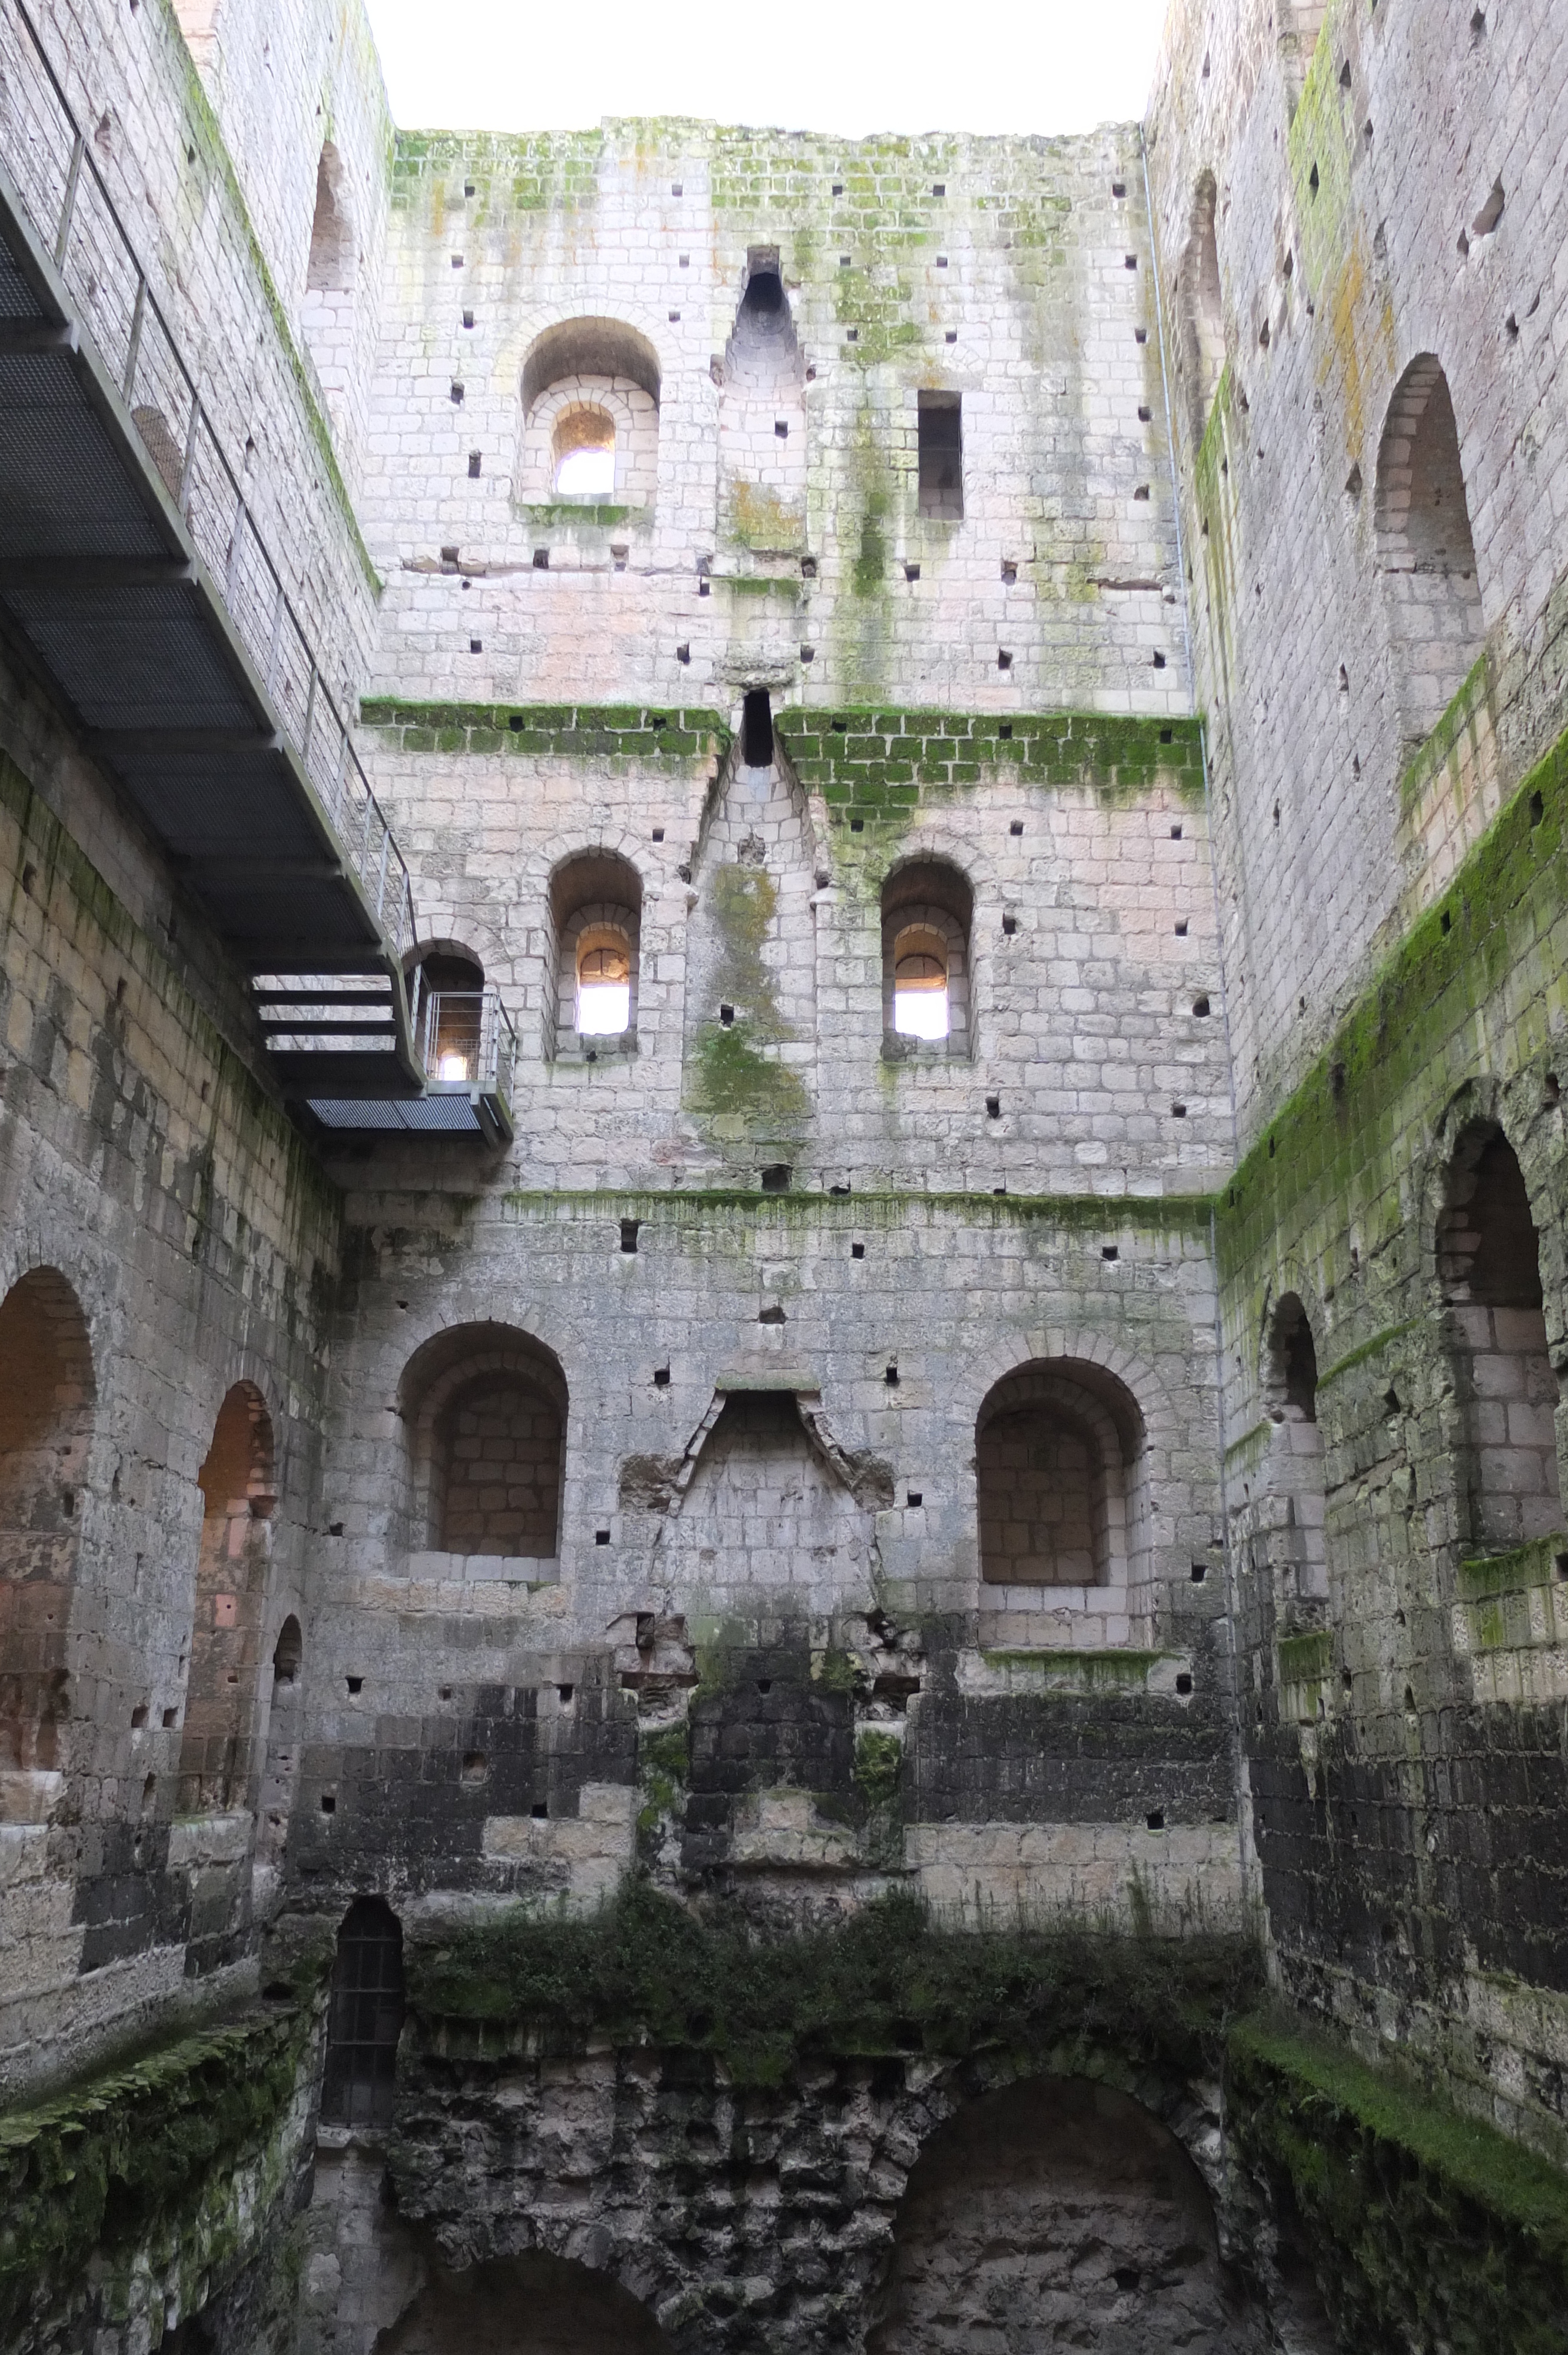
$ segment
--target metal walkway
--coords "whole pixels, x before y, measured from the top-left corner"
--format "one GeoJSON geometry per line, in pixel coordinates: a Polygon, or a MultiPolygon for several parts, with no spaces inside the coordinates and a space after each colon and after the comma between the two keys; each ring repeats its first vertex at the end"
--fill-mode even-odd
{"type": "Polygon", "coordinates": [[[149,824],[231,954],[255,978],[270,1063],[286,1094],[335,1103],[418,1097],[426,1085],[403,977],[415,924],[408,872],[277,569],[249,515],[241,477],[228,462],[21,0],[0,4],[0,627],[149,824]]]}

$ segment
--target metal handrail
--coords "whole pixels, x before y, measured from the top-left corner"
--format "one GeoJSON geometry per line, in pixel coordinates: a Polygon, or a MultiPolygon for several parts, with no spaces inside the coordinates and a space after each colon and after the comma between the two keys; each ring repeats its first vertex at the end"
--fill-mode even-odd
{"type": "Polygon", "coordinates": [[[355,751],[351,736],[248,502],[244,470],[232,465],[114,205],[24,0],[0,0],[0,143],[35,230],[59,272],[128,409],[140,440],[182,517],[282,721],[284,732],[323,803],[381,930],[400,957],[416,938],[413,897],[408,869],[355,751]]]}
{"type": "Polygon", "coordinates": [[[418,991],[416,1023],[421,1060],[433,1086],[464,1086],[499,1094],[510,1103],[518,1047],[517,1032],[503,1010],[497,989],[491,985],[476,991],[418,991]]]}

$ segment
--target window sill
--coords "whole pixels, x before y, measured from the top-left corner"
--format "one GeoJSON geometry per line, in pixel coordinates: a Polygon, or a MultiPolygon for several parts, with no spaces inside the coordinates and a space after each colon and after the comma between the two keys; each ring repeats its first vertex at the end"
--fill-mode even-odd
{"type": "Polygon", "coordinates": [[[606,1034],[583,1040],[572,1033],[557,1046],[554,1059],[556,1063],[566,1065],[585,1065],[590,1063],[609,1063],[636,1056],[639,1051],[638,1036],[634,1028],[617,1034],[606,1034]]]}
{"type": "Polygon", "coordinates": [[[899,1033],[885,1032],[882,1051],[882,1059],[888,1063],[924,1066],[939,1066],[950,1061],[970,1060],[967,1040],[950,1037],[942,1040],[927,1040],[899,1033]]]}
{"type": "Polygon", "coordinates": [[[541,503],[512,502],[514,518],[529,524],[578,525],[592,527],[610,528],[626,523],[652,524],[652,510],[647,506],[609,503],[591,498],[568,496],[541,503]]]}

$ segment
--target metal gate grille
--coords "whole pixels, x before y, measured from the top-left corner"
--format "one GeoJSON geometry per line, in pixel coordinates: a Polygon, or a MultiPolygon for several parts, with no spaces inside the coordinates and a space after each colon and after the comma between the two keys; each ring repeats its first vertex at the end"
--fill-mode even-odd
{"type": "Polygon", "coordinates": [[[350,1908],[339,1934],[334,1977],[322,2110],[323,2121],[352,2126],[386,2124],[391,2120],[397,2049],[404,2013],[401,1929],[396,1917],[380,1900],[360,1899],[350,1908]]]}

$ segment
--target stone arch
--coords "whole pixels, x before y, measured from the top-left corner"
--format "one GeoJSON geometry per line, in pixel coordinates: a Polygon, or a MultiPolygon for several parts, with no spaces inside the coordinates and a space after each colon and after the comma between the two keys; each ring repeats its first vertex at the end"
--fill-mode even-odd
{"type": "Polygon", "coordinates": [[[643,884],[638,867],[622,853],[600,847],[575,851],[555,864],[548,881],[556,986],[546,1018],[553,1015],[553,1052],[559,1058],[634,1051],[636,1043],[643,884]],[[584,1028],[584,991],[601,976],[588,972],[590,959],[603,966],[603,981],[625,986],[625,1019],[619,1030],[605,1029],[590,1016],[588,1028],[584,1028]]]}
{"type": "Polygon", "coordinates": [[[1413,749],[1430,733],[1483,651],[1484,625],[1458,432],[1447,379],[1436,356],[1425,352],[1410,363],[1393,395],[1379,447],[1374,511],[1376,550],[1404,746],[1413,749]]]}
{"type": "Polygon", "coordinates": [[[969,1055],[972,1042],[970,976],[974,893],[969,872],[953,858],[910,855],[899,860],[885,876],[881,892],[883,1001],[885,1051],[898,1057],[928,1042],[953,1056],[969,1055]],[[928,1029],[905,1035],[906,1011],[900,1005],[905,977],[916,962],[929,974],[936,970],[946,1017],[946,1029],[938,1038],[928,1029]]]}
{"type": "Polygon", "coordinates": [[[556,321],[535,336],[524,357],[521,376],[523,426],[516,474],[516,496],[525,503],[546,503],[565,497],[643,506],[653,504],[657,483],[661,368],[657,350],[648,337],[625,320],[603,316],[581,316],[556,321]],[[577,492],[558,483],[559,470],[577,451],[592,448],[609,453],[609,480],[577,492]]]}
{"type": "Polygon", "coordinates": [[[1558,1533],[1563,1524],[1562,1479],[1555,1423],[1562,1398],[1551,1355],[1541,1263],[1541,1237],[1520,1156],[1493,1109],[1495,1090],[1464,1103],[1443,1167],[1434,1233],[1436,1278],[1442,1305],[1444,1339],[1455,1391],[1458,1540],[1472,1553],[1496,1553],[1558,1533]]]}
{"type": "Polygon", "coordinates": [[[52,1805],[60,1764],[60,1728],[70,1711],[68,1638],[79,1554],[85,1485],[96,1401],[96,1380],[87,1325],[75,1290],[58,1267],[44,1265],[22,1273],[0,1302],[0,1820],[29,1817],[52,1805]]]}
{"type": "Polygon", "coordinates": [[[1002,1589],[987,1585],[980,1577],[978,1537],[978,1473],[973,1443],[984,1401],[1001,1381],[1034,1363],[1075,1359],[1131,1398],[1138,1416],[1139,1444],[1125,1470],[1125,1519],[1127,1534],[1127,1608],[1145,1629],[1150,1628],[1157,1602],[1154,1583],[1163,1552],[1169,1547],[1168,1569],[1189,1563],[1181,1500],[1186,1483],[1181,1459],[1192,1440],[1189,1423],[1177,1411],[1159,1368],[1135,1352],[1113,1329],[1063,1321],[1001,1336],[972,1351],[948,1412],[954,1461],[967,1461],[977,1482],[975,1575],[977,1595],[987,1607],[1028,1608],[1047,1605],[1054,1614],[1081,1607],[1098,1614],[1112,1604],[1112,1590],[1025,1587],[1009,1603],[1002,1589]],[[1152,1496],[1160,1498],[1160,1518],[1171,1521],[1174,1534],[1157,1547],[1152,1496]]]}
{"type": "Polygon", "coordinates": [[[974,1426],[981,1583],[996,1586],[1126,1587],[1128,1582],[1128,1473],[1142,1449],[1143,1423],[1133,1395],[1115,1377],[1084,1359],[1054,1359],[1017,1367],[987,1392],[974,1426]]]}
{"type": "Polygon", "coordinates": [[[405,962],[411,1021],[426,1071],[432,1080],[470,1083],[480,1076],[483,1052],[485,972],[482,960],[470,945],[454,938],[426,941],[405,962]]]}
{"type": "Polygon", "coordinates": [[[224,1811],[245,1804],[249,1789],[256,1673],[270,1559],[269,1526],[277,1500],[272,1420],[258,1387],[244,1379],[232,1386],[222,1401],[197,1480],[204,1500],[179,1774],[179,1813],[224,1811]]]}
{"type": "Polygon", "coordinates": [[[1226,357],[1222,285],[1217,250],[1217,184],[1213,171],[1205,169],[1197,181],[1191,208],[1188,237],[1177,277],[1177,363],[1189,409],[1193,443],[1202,442],[1226,357]]]}
{"type": "Polygon", "coordinates": [[[406,1368],[399,1394],[409,1447],[409,1526],[415,1548],[549,1563],[551,1576],[559,1549],[568,1390],[555,1353],[518,1328],[486,1321],[448,1329],[420,1347],[406,1368]]]}
{"type": "Polygon", "coordinates": [[[671,2345],[647,2307],[611,2275],[588,2264],[537,2250],[521,2255],[496,2258],[457,2273],[437,2264],[430,2279],[395,2326],[377,2341],[376,2355],[659,2355],[671,2345]]]}
{"type": "Polygon", "coordinates": [[[868,2355],[915,2355],[980,2332],[1004,2355],[1027,2355],[1064,2342],[1113,2355],[1157,2355],[1175,2344],[1196,2355],[1262,2355],[1271,2341],[1263,2318],[1246,2300],[1222,2260],[1213,2201],[1202,2176],[1171,2128],[1128,2093],[1084,2078],[1031,2077],[986,2092],[961,2106],[922,2147],[899,2201],[880,2316],[866,2340],[868,2355]]]}

